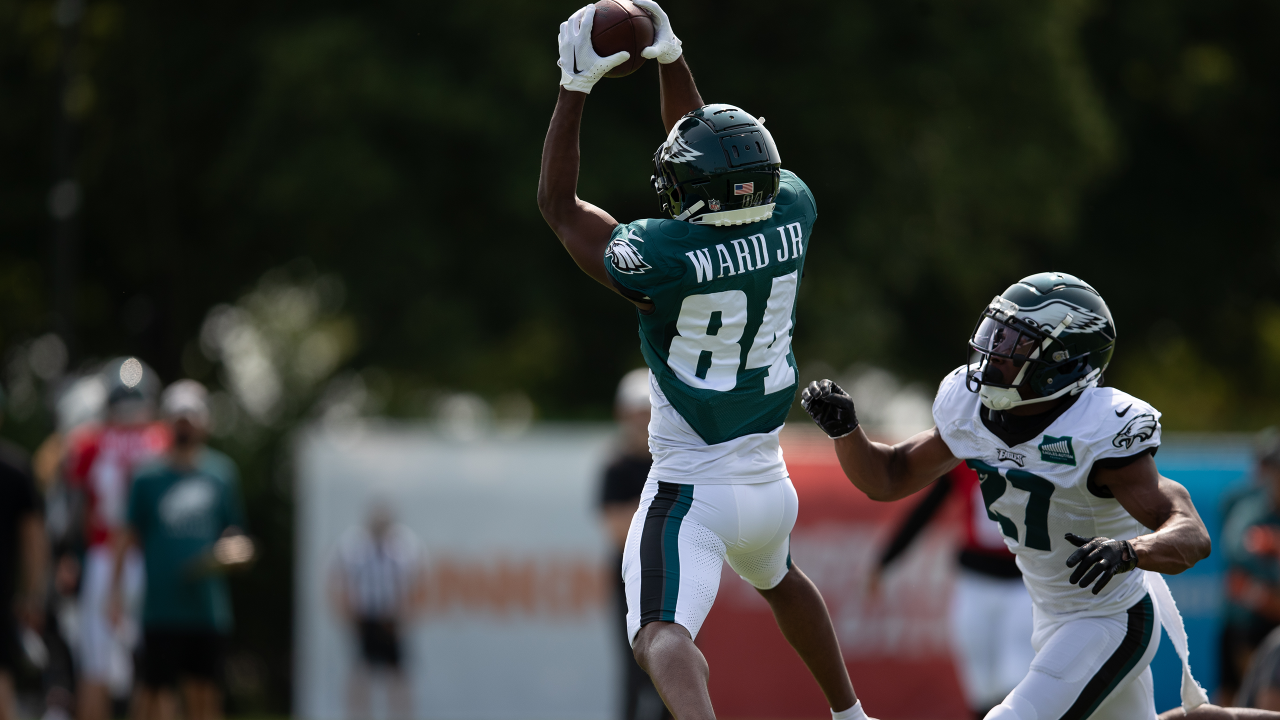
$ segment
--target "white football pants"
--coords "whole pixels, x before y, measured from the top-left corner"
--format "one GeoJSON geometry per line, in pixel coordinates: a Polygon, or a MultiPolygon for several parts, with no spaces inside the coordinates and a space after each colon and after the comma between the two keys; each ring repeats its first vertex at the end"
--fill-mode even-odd
{"type": "Polygon", "coordinates": [[[106,684],[115,698],[127,696],[132,686],[133,674],[132,651],[140,636],[137,618],[143,595],[145,570],[142,556],[135,547],[127,552],[121,580],[126,615],[118,626],[112,624],[107,616],[107,603],[111,590],[114,560],[111,548],[105,545],[91,547],[86,555],[80,599],[80,634],[77,659],[81,678],[106,684]]]}
{"type": "Polygon", "coordinates": [[[622,570],[626,593],[628,638],[633,642],[642,625],[655,621],[674,622],[684,627],[695,639],[717,596],[723,562],[727,561],[732,569],[757,589],[773,589],[790,570],[789,535],[797,518],[798,498],[789,478],[760,483],[687,485],[649,480],[645,486],[625,544],[622,570]]]}
{"type": "Polygon", "coordinates": [[[1081,618],[1064,621],[1049,621],[1039,612],[1035,613],[1036,625],[1032,640],[1036,655],[1026,676],[1002,703],[987,714],[986,720],[1156,720],[1150,663],[1158,648],[1160,639],[1160,619],[1150,595],[1145,596],[1125,613],[1110,616],[1081,618]]]}

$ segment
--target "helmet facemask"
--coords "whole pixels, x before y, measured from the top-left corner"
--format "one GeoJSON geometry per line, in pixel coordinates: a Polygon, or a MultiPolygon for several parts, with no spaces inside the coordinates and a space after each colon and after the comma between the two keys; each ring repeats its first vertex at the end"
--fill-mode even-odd
{"type": "Polygon", "coordinates": [[[1068,393],[1074,394],[1097,382],[1101,374],[1100,369],[1090,371],[1070,382],[1089,361],[1090,352],[1073,357],[1060,337],[1076,318],[1069,312],[1053,327],[1037,324],[1035,320],[1018,317],[1019,306],[998,295],[981,315],[969,341],[970,350],[979,356],[978,362],[969,365],[965,386],[972,392],[977,392],[983,405],[992,410],[1007,410],[1014,407],[1053,400],[1068,393]],[[1003,368],[993,366],[993,358],[1006,360],[1003,368]],[[1023,398],[1022,388],[1033,397],[1023,398]]]}
{"type": "Polygon", "coordinates": [[[683,212],[683,193],[679,185],[674,178],[670,176],[664,162],[664,153],[667,149],[668,145],[665,141],[658,149],[653,157],[654,173],[651,177],[651,184],[655,192],[661,199],[663,211],[673,218],[683,212]]]}

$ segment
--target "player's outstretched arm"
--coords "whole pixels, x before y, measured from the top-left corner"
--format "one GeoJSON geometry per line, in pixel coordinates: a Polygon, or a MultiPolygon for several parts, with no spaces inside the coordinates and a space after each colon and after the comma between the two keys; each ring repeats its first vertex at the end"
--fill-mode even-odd
{"type": "Polygon", "coordinates": [[[1212,540],[1187,491],[1181,484],[1160,475],[1152,456],[1148,454],[1123,468],[1099,470],[1094,484],[1109,489],[1120,504],[1137,520],[1155,532],[1134,538],[1131,543],[1137,555],[1137,567],[1165,574],[1176,574],[1185,571],[1210,554],[1212,540]]]}
{"type": "Polygon", "coordinates": [[[576,263],[586,274],[612,290],[612,286],[604,266],[604,252],[617,221],[605,211],[580,199],[576,194],[580,157],[578,138],[583,109],[587,95],[561,88],[558,100],[544,144],[538,191],[538,205],[542,215],[576,263]]]}
{"type": "Polygon", "coordinates": [[[636,0],[636,5],[646,10],[653,20],[655,29],[655,39],[653,44],[643,50],[641,54],[648,59],[656,59],[660,64],[660,109],[665,128],[668,134],[679,119],[688,113],[704,105],[689,68],[682,54],[682,44],[672,31],[669,17],[655,0],[636,0]]]}
{"type": "Polygon", "coordinates": [[[1091,584],[1096,595],[1114,575],[1130,571],[1136,567],[1165,574],[1179,574],[1209,555],[1211,548],[1210,536],[1185,488],[1175,481],[1160,476],[1153,459],[1149,454],[1121,468],[1100,470],[1094,479],[1094,484],[1109,491],[1131,516],[1155,532],[1128,540],[1116,540],[1104,537],[1082,537],[1069,532],[1065,538],[1079,548],[1066,561],[1067,566],[1075,568],[1069,581],[1085,588],[1091,584]]]}
{"type": "Polygon", "coordinates": [[[544,218],[581,269],[606,287],[614,289],[604,268],[604,251],[617,221],[605,211],[578,198],[577,191],[580,158],[579,135],[585,101],[595,83],[615,66],[629,59],[629,53],[623,52],[601,59],[591,46],[591,27],[595,10],[594,5],[588,5],[573,14],[560,28],[559,40],[561,83],[558,100],[544,144],[538,191],[538,206],[544,218]]]}
{"type": "Polygon", "coordinates": [[[956,466],[959,462],[934,428],[892,446],[870,440],[858,423],[852,399],[835,383],[828,379],[811,383],[802,393],[802,405],[820,427],[835,440],[836,453],[846,477],[873,501],[892,501],[906,497],[927,486],[956,466]]]}

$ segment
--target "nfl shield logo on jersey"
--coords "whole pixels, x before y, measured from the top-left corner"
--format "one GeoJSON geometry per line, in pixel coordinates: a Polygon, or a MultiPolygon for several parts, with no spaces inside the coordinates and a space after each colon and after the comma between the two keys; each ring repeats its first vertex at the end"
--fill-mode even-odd
{"type": "Polygon", "coordinates": [[[1076,462],[1071,437],[1056,437],[1045,435],[1039,446],[1042,461],[1051,463],[1075,466],[1076,462]]]}

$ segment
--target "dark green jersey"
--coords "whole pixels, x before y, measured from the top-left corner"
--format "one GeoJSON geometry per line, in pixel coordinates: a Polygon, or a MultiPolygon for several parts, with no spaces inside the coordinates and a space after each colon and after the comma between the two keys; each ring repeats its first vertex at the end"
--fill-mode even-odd
{"type": "Polygon", "coordinates": [[[784,169],[772,218],[748,225],[716,227],[665,219],[642,220],[616,227],[606,253],[606,267],[614,281],[629,295],[649,298],[654,305],[652,313],[639,315],[641,349],[669,402],[708,445],[722,443],[744,435],[771,431],[783,424],[794,399],[798,379],[790,343],[795,321],[795,299],[803,272],[804,259],[817,213],[811,190],[797,177],[784,169]]]}
{"type": "Polygon", "coordinates": [[[228,527],[243,526],[238,490],[238,472],[229,457],[211,449],[204,449],[193,470],[178,470],[163,460],[140,470],[131,485],[128,504],[128,522],[137,535],[143,551],[147,579],[143,618],[144,626],[208,629],[228,633],[232,624],[230,600],[225,580],[221,577],[196,572],[193,565],[205,555],[228,527]]]}

